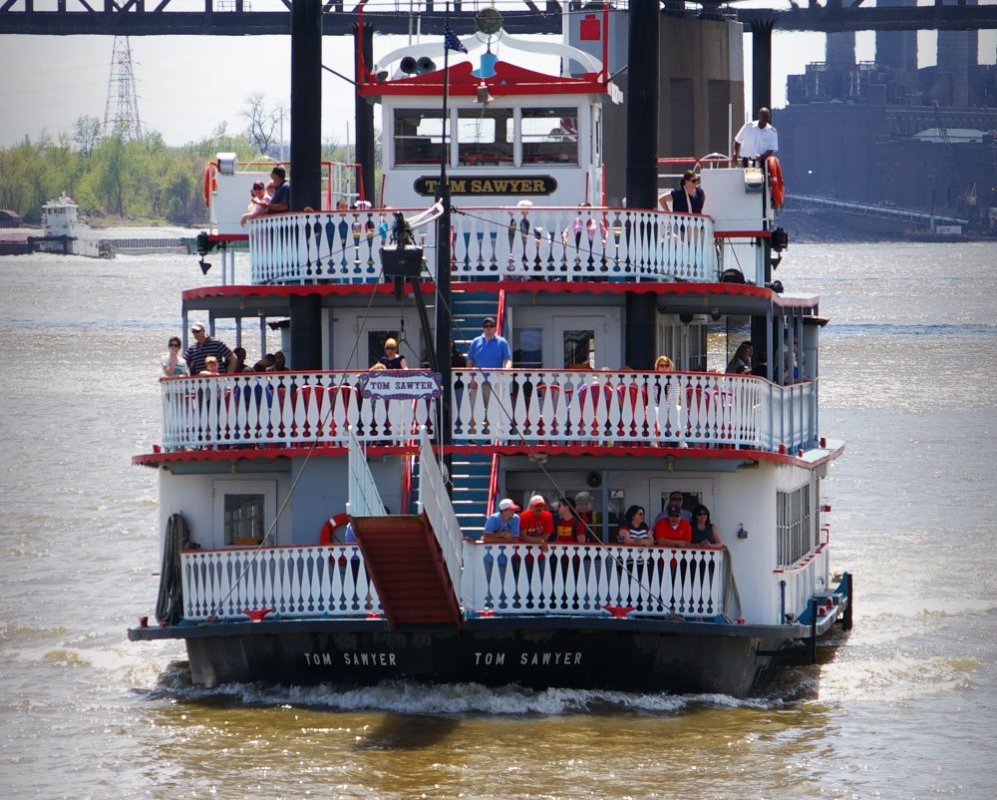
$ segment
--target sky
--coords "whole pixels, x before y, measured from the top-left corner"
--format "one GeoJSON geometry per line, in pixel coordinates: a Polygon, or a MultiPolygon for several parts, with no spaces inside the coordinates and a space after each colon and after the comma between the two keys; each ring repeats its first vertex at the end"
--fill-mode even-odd
{"type": "MultiPolygon", "coordinates": [[[[289,36],[206,37],[147,36],[130,38],[142,131],[157,130],[168,145],[176,146],[206,138],[223,123],[232,134],[244,131],[246,99],[255,92],[263,93],[266,106],[290,105],[290,45],[289,36]]],[[[103,119],[111,69],[113,37],[100,35],[58,37],[6,35],[0,38],[0,146],[10,146],[28,136],[71,134],[74,121],[83,114],[103,119]]],[[[773,38],[773,73],[772,104],[775,109],[785,104],[786,75],[803,72],[807,63],[823,60],[824,35],[776,31],[773,38]]],[[[323,70],[323,140],[344,144],[353,142],[354,97],[352,85],[323,70]]],[[[324,37],[323,65],[352,77],[352,37],[324,37]]],[[[919,67],[934,64],[935,33],[919,33],[919,67]]],[[[868,61],[874,59],[874,33],[864,32],[857,35],[857,60],[868,61]]],[[[374,60],[406,42],[402,37],[374,36],[374,60]]],[[[984,62],[994,63],[995,31],[984,31],[980,36],[984,62]]],[[[788,0],[752,0],[739,7],[788,8],[788,0]]],[[[750,36],[744,37],[746,92],[750,109],[750,36]]],[[[254,0],[253,9],[266,10],[268,0],[254,0]]],[[[980,0],[989,5],[997,0],[980,0]]]]}

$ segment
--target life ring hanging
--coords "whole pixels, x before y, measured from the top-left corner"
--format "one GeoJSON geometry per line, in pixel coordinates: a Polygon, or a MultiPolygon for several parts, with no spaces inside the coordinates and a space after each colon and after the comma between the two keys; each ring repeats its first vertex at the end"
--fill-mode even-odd
{"type": "Polygon", "coordinates": [[[767,168],[771,193],[773,208],[780,208],[783,206],[785,190],[780,162],[776,156],[772,155],[767,158],[767,168]]]}
{"type": "Polygon", "coordinates": [[[350,515],[344,512],[336,515],[327,520],[322,527],[320,534],[320,544],[327,545],[335,543],[334,534],[338,528],[347,525],[350,521],[350,515]]]}
{"type": "Polygon", "coordinates": [[[210,199],[212,192],[217,191],[217,169],[214,162],[209,162],[206,166],[204,172],[204,178],[203,191],[205,206],[210,208],[210,199]]]}

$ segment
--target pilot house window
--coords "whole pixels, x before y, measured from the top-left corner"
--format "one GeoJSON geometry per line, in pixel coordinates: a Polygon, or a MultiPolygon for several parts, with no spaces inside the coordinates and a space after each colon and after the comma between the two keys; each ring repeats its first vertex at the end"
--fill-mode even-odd
{"type": "Polygon", "coordinates": [[[442,110],[420,109],[398,109],[394,115],[394,148],[396,165],[405,164],[439,164],[442,153],[442,110]]]}
{"type": "Polygon", "coordinates": [[[488,165],[511,164],[513,159],[514,122],[512,109],[490,109],[482,111],[475,109],[460,109],[458,116],[457,136],[458,144],[458,157],[460,165],[488,165]]]}
{"type": "Polygon", "coordinates": [[[543,163],[578,164],[578,117],[576,108],[557,108],[523,109],[521,122],[522,130],[523,160],[524,165],[543,163]]]}

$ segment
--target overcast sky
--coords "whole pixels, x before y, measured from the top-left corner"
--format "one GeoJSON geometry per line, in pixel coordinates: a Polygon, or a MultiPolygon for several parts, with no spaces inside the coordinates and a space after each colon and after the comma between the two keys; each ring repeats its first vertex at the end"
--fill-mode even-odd
{"type": "MultiPolygon", "coordinates": [[[[245,129],[246,97],[260,91],[269,105],[289,104],[290,74],[289,36],[193,37],[148,36],[130,38],[142,129],[159,131],[170,146],[206,138],[222,122],[232,134],[245,129]]],[[[28,135],[35,139],[42,133],[71,132],[74,121],[83,114],[104,118],[114,37],[100,35],[55,37],[10,35],[0,40],[0,145],[11,145],[28,135]]],[[[801,73],[808,62],[823,60],[824,38],[822,34],[778,32],[774,34],[773,108],[784,105],[786,74],[801,73]]],[[[353,139],[353,86],[323,71],[323,139],[345,143],[353,139]]],[[[343,74],[352,76],[352,37],[324,37],[323,64],[343,74]]],[[[923,67],[934,63],[935,32],[919,33],[919,64],[923,67]]],[[[857,59],[866,61],[874,59],[874,34],[870,32],[857,35],[857,59]]],[[[375,59],[404,43],[400,37],[374,36],[375,59]]],[[[980,33],[983,60],[994,63],[995,31],[980,33]]],[[[743,4],[777,8],[789,6],[785,0],[760,1],[743,4]]],[[[745,37],[744,48],[746,54],[745,75],[750,83],[750,37],[745,37]]],[[[267,0],[254,0],[253,9],[265,9],[267,0]]]]}

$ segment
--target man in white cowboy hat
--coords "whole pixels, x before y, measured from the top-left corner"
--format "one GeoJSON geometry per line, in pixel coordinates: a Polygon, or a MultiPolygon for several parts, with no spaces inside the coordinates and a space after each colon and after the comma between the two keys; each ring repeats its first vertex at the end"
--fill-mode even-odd
{"type": "Polygon", "coordinates": [[[519,507],[512,499],[506,498],[499,502],[497,511],[488,517],[485,523],[482,537],[482,541],[486,543],[510,543],[519,541],[520,527],[520,522],[518,514],[519,507]]]}

